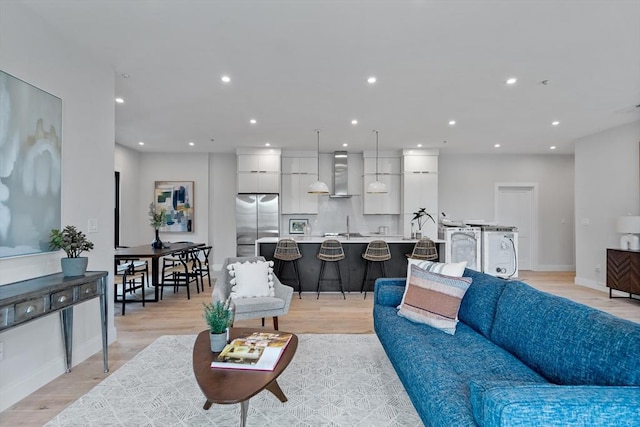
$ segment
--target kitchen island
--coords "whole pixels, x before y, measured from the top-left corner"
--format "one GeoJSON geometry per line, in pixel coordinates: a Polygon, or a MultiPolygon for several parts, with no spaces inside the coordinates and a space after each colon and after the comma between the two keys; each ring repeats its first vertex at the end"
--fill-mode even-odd
{"type": "MultiPolygon", "coordinates": [[[[345,292],[360,292],[366,263],[362,256],[369,242],[373,240],[384,240],[389,244],[391,259],[385,262],[387,277],[406,277],[407,265],[407,258],[404,254],[410,254],[417,240],[405,239],[399,236],[371,236],[352,238],[348,239],[343,237],[336,238],[342,243],[346,258],[339,262],[345,292]]],[[[296,240],[302,257],[298,262],[302,292],[316,292],[320,271],[321,261],[317,257],[321,243],[325,240],[336,237],[308,236],[285,236],[296,240]]],[[[276,245],[279,239],[271,237],[258,239],[256,243],[256,255],[264,256],[268,260],[272,260],[276,245]]],[[[289,265],[285,265],[279,278],[282,283],[292,286],[297,289],[293,268],[289,265]]],[[[340,287],[337,281],[322,281],[321,292],[340,292],[340,287]]],[[[326,279],[337,278],[336,268],[327,264],[324,275],[326,279]]],[[[444,257],[444,240],[432,239],[438,247],[438,254],[444,257]]],[[[379,276],[381,271],[377,265],[371,269],[370,277],[379,276]]],[[[373,282],[367,284],[367,290],[372,291],[373,282]]]]}

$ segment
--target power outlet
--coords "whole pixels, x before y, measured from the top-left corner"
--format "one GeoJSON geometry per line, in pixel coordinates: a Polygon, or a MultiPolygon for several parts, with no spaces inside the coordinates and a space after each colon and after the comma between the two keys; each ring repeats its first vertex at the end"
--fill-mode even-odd
{"type": "Polygon", "coordinates": [[[0,342],[0,361],[3,360],[4,356],[4,351],[3,342],[0,342]]]}
{"type": "Polygon", "coordinates": [[[600,271],[601,273],[601,265],[599,264],[598,263],[595,267],[595,271],[599,273],[600,271]]]}

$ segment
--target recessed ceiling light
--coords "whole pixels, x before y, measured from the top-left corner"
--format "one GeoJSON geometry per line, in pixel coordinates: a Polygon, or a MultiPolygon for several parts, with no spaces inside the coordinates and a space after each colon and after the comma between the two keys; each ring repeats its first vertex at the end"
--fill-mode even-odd
{"type": "Polygon", "coordinates": [[[506,84],[511,85],[515,84],[517,82],[517,78],[511,77],[513,78],[509,78],[506,80],[506,84]]]}
{"type": "Polygon", "coordinates": [[[371,84],[375,83],[377,81],[376,77],[372,76],[367,79],[367,81],[370,85],[371,84]]]}
{"type": "Polygon", "coordinates": [[[229,76],[225,75],[224,74],[221,78],[221,81],[225,83],[229,83],[231,80],[229,76]]]}
{"type": "Polygon", "coordinates": [[[349,145],[347,143],[343,143],[342,145],[343,147],[347,147],[349,145]]]}
{"type": "Polygon", "coordinates": [[[417,147],[420,148],[422,147],[422,144],[417,144],[417,147]]]}
{"type": "Polygon", "coordinates": [[[558,121],[553,121],[551,124],[554,126],[557,126],[561,123],[558,121]]]}
{"type": "Polygon", "coordinates": [[[124,103],[124,99],[120,97],[116,98],[115,97],[115,102],[118,103],[124,103]]]}
{"type": "Polygon", "coordinates": [[[451,126],[452,126],[456,124],[456,121],[455,120],[451,120],[447,123],[451,126]]]}
{"type": "Polygon", "coordinates": [[[550,149],[552,150],[554,150],[558,147],[554,146],[551,146],[550,149]]]}
{"type": "Polygon", "coordinates": [[[358,120],[354,119],[352,121],[351,119],[351,124],[354,125],[358,124],[358,120]]]}
{"type": "Polygon", "coordinates": [[[191,141],[188,143],[190,146],[194,146],[195,144],[195,143],[191,141]]]}
{"type": "Polygon", "coordinates": [[[257,123],[256,119],[250,119],[250,124],[255,124],[257,123]]]}
{"type": "Polygon", "coordinates": [[[271,145],[268,141],[267,143],[266,141],[265,146],[269,147],[271,145]]]}
{"type": "Polygon", "coordinates": [[[143,146],[144,144],[144,142],[143,141],[139,141],[138,144],[138,145],[143,146]]]}
{"type": "Polygon", "coordinates": [[[499,144],[494,144],[495,149],[496,148],[500,148],[501,145],[499,144]]]}

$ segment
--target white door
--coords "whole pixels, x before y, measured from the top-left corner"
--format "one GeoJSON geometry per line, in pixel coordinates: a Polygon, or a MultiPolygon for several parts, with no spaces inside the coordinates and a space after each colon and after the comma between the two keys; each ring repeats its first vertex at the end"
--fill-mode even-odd
{"type": "Polygon", "coordinates": [[[516,226],[518,229],[518,270],[531,270],[532,266],[536,265],[537,259],[537,184],[496,184],[496,220],[499,225],[510,226],[516,226]]]}

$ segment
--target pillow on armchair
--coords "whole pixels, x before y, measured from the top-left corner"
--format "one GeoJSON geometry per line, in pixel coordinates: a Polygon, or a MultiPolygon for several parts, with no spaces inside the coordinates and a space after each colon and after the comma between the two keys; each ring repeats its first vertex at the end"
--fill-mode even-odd
{"type": "Polygon", "coordinates": [[[273,261],[260,261],[248,262],[238,262],[227,265],[230,277],[231,292],[230,294],[233,299],[241,298],[264,297],[274,297],[273,266],[273,261]]]}

